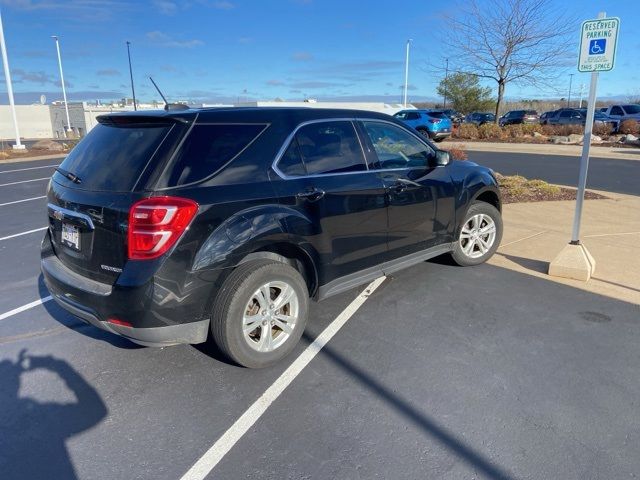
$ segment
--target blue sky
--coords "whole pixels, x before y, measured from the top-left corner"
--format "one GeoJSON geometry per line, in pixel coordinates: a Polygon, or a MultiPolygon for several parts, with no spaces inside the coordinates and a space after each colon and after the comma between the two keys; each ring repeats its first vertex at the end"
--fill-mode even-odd
{"type": "MultiPolygon", "coordinates": [[[[399,100],[404,76],[404,52],[406,39],[413,38],[409,98],[435,98],[439,75],[429,71],[427,65],[446,56],[438,40],[445,34],[441,15],[455,13],[456,0],[443,2],[370,0],[366,1],[324,0],[0,0],[11,69],[18,103],[33,102],[43,93],[49,101],[61,98],[53,33],[60,37],[65,77],[71,99],[106,99],[130,96],[129,78],[125,41],[132,41],[132,55],[137,96],[144,101],[158,98],[147,78],[151,74],[170,99],[217,100],[272,99],[278,96],[285,99],[384,96],[399,100]]],[[[615,71],[600,75],[599,96],[630,95],[640,92],[640,39],[635,32],[640,24],[640,9],[636,0],[556,0],[559,4],[590,18],[596,18],[598,10],[606,10],[608,16],[620,16],[622,25],[615,71]]],[[[552,96],[559,93],[509,85],[507,97],[552,96]]],[[[588,81],[588,76],[571,69],[566,73],[574,72],[574,88],[588,81]]],[[[576,22],[576,45],[579,26],[576,22]]]]}

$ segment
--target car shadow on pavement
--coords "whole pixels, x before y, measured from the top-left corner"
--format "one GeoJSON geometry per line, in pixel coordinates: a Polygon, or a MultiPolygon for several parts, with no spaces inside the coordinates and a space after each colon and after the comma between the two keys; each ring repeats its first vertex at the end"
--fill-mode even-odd
{"type": "Polygon", "coordinates": [[[8,360],[0,360],[0,422],[2,434],[0,438],[0,476],[3,480],[22,479],[65,479],[70,480],[78,478],[65,443],[72,437],[94,427],[106,417],[108,412],[107,407],[95,389],[66,361],[50,356],[31,355],[23,349],[15,362],[8,360]],[[31,397],[20,397],[19,393],[23,375],[39,370],[49,372],[59,377],[76,398],[74,402],[39,401],[31,397]]]}
{"type": "Polygon", "coordinates": [[[496,252],[496,255],[499,255],[519,265],[524,268],[535,272],[542,273],[546,274],[548,272],[549,264],[548,262],[533,259],[512,255],[507,254],[499,252],[496,252]]]}
{"type": "MultiPolygon", "coordinates": [[[[428,416],[416,409],[411,404],[368,373],[356,365],[346,357],[342,355],[329,345],[325,345],[320,354],[328,358],[348,375],[379,398],[384,401],[399,414],[461,459],[485,477],[494,480],[512,480],[516,478],[506,470],[487,459],[482,454],[453,435],[428,416]]],[[[301,336],[305,342],[311,344],[315,339],[306,332],[301,336]]]]}
{"type": "MultiPolygon", "coordinates": [[[[90,338],[106,342],[116,347],[124,349],[139,349],[144,347],[134,343],[125,338],[100,329],[87,323],[67,312],[54,301],[49,301],[42,304],[50,316],[55,320],[66,327],[90,338]]],[[[51,295],[50,294],[44,282],[42,274],[39,275],[38,282],[38,290],[41,299],[51,295]]]]}

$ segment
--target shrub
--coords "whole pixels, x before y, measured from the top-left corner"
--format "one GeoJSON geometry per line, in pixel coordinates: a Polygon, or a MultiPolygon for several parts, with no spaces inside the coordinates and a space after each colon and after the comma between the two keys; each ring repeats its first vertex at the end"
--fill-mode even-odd
{"type": "Polygon", "coordinates": [[[513,124],[515,125],[508,125],[503,128],[503,131],[506,137],[511,138],[519,138],[523,136],[524,134],[523,130],[522,125],[518,124],[513,124]]]}
{"type": "Polygon", "coordinates": [[[568,136],[572,134],[582,134],[584,130],[584,127],[580,125],[558,125],[556,127],[557,135],[568,136]]]}
{"type": "Polygon", "coordinates": [[[593,134],[602,137],[609,135],[611,132],[611,127],[608,125],[603,124],[599,123],[601,124],[594,124],[593,129],[593,134]]]}
{"type": "Polygon", "coordinates": [[[465,146],[463,145],[452,145],[452,146],[445,148],[444,149],[448,151],[452,160],[467,160],[468,158],[466,151],[464,150],[465,146]]]}
{"type": "Polygon", "coordinates": [[[503,135],[502,129],[497,125],[493,123],[486,123],[488,124],[481,125],[478,129],[478,137],[481,139],[501,139],[503,135]]]}
{"type": "Polygon", "coordinates": [[[555,126],[551,125],[542,125],[541,128],[541,133],[544,135],[549,136],[556,135],[556,130],[555,126]]]}
{"type": "Polygon", "coordinates": [[[464,123],[458,127],[453,136],[458,138],[467,139],[478,139],[478,128],[474,124],[464,123]]]}
{"type": "Polygon", "coordinates": [[[526,135],[532,135],[536,132],[539,133],[543,133],[543,129],[541,125],[539,124],[524,124],[522,125],[521,125],[523,133],[526,135]]]}
{"type": "Polygon", "coordinates": [[[619,129],[619,133],[626,134],[636,134],[640,133],[640,123],[635,120],[629,119],[621,122],[619,129]]]}

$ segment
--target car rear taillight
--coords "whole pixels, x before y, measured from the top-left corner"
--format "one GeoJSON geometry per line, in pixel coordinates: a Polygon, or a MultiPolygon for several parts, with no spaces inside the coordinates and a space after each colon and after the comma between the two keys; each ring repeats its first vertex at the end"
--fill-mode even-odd
{"type": "Polygon", "coordinates": [[[128,241],[128,258],[138,260],[157,258],[167,252],[177,241],[186,229],[198,210],[198,204],[192,200],[168,196],[166,197],[153,197],[136,202],[131,208],[129,212],[128,241]]]}

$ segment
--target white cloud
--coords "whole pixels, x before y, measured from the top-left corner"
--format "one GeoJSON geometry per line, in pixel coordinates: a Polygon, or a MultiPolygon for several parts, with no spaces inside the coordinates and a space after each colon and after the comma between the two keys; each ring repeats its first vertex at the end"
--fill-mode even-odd
{"type": "Polygon", "coordinates": [[[177,12],[178,8],[177,4],[171,1],[167,0],[154,0],[153,3],[155,7],[161,14],[166,15],[173,15],[177,12]]]}
{"type": "Polygon", "coordinates": [[[197,39],[187,40],[179,40],[175,39],[169,35],[160,31],[147,32],[146,36],[150,41],[164,47],[183,48],[191,48],[204,45],[203,41],[197,39]]]}

